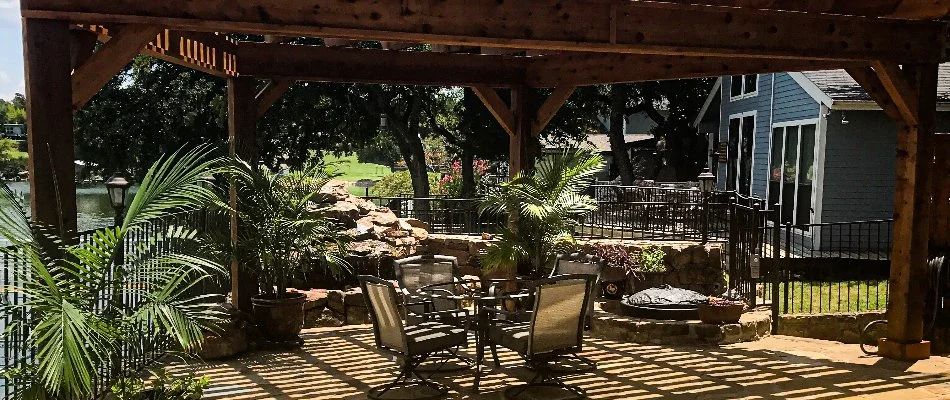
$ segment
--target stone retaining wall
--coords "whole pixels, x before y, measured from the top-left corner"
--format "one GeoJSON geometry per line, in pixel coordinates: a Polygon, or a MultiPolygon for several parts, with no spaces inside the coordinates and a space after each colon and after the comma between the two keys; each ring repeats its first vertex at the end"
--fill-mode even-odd
{"type": "Polygon", "coordinates": [[[873,312],[850,313],[808,314],[800,314],[780,315],[777,334],[783,335],[837,341],[852,344],[860,343],[861,330],[870,322],[876,320],[886,319],[885,313],[881,311],[871,311],[873,312]]]}
{"type": "Polygon", "coordinates": [[[738,324],[706,324],[699,321],[671,321],[646,319],[622,316],[614,312],[616,307],[607,302],[600,306],[592,319],[591,335],[599,338],[645,344],[670,345],[718,345],[754,341],[770,335],[771,318],[768,310],[758,310],[744,313],[738,324]]]}
{"type": "MultiPolygon", "coordinates": [[[[706,295],[721,295],[726,287],[723,244],[717,243],[700,245],[695,242],[662,242],[656,241],[604,239],[579,240],[579,246],[584,252],[593,253],[595,246],[600,244],[623,245],[630,253],[636,253],[647,247],[658,247],[666,253],[665,263],[668,270],[662,275],[662,283],[672,286],[696,291],[706,295]]],[[[463,274],[480,275],[479,257],[493,244],[494,240],[476,236],[430,234],[426,239],[421,241],[417,251],[420,254],[453,256],[457,258],[463,274]]],[[[605,270],[601,280],[622,280],[626,278],[622,271],[605,270]]]]}

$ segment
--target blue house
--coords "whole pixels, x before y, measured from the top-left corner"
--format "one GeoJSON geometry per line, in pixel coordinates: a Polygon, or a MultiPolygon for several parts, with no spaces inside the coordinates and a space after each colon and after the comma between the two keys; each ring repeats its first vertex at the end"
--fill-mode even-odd
{"type": "MultiPolygon", "coordinates": [[[[844,70],[823,71],[719,77],[695,123],[696,128],[708,135],[710,146],[709,164],[716,175],[719,189],[736,191],[741,194],[766,199],[771,208],[777,209],[780,222],[797,225],[893,218],[897,127],[844,70]]],[[[944,64],[939,69],[937,132],[950,132],[950,64],[944,64]]]]}

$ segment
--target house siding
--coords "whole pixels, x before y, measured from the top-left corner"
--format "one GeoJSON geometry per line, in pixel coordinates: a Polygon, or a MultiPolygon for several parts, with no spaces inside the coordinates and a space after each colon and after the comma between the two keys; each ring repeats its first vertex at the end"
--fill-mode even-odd
{"type": "Polygon", "coordinates": [[[820,104],[813,98],[787,73],[775,74],[774,123],[779,123],[818,118],[820,110],[820,104]]]}
{"type": "MultiPolygon", "coordinates": [[[[828,128],[826,137],[824,189],[821,222],[844,222],[893,218],[896,159],[897,125],[881,111],[832,111],[828,117],[828,128]],[[842,124],[843,117],[847,120],[848,124],[842,124]]],[[[950,112],[940,112],[937,116],[937,132],[950,132],[950,112]]]]}

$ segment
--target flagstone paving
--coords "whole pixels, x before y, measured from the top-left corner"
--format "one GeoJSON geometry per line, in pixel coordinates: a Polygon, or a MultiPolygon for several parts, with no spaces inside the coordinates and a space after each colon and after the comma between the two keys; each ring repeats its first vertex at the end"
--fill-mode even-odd
{"type": "MultiPolygon", "coordinates": [[[[663,399],[686,400],[750,399],[950,399],[950,357],[937,357],[911,364],[863,356],[858,346],[817,340],[775,336],[755,342],[717,347],[691,347],[644,345],[586,338],[584,355],[598,362],[598,371],[567,378],[567,382],[585,387],[591,399],[663,399]]],[[[304,330],[305,345],[298,350],[287,352],[255,352],[238,359],[194,365],[199,375],[211,376],[211,386],[204,399],[363,399],[368,388],[390,381],[397,373],[395,364],[375,348],[372,330],[367,327],[304,330]]],[[[504,387],[521,383],[532,376],[520,365],[516,353],[501,351],[501,368],[492,369],[483,379],[480,393],[473,392],[473,371],[436,375],[434,379],[452,389],[451,399],[501,399],[504,387]]],[[[537,393],[532,397],[553,400],[558,397],[551,393],[537,393]]]]}

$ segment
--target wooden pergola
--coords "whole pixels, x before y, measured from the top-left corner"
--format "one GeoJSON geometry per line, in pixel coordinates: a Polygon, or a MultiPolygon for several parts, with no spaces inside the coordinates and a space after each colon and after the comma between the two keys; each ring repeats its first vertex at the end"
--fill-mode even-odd
{"type": "MultiPolygon", "coordinates": [[[[21,0],[26,72],[26,84],[33,219],[75,231],[76,220],[72,115],[137,54],[144,54],[228,79],[228,123],[234,151],[253,158],[256,122],[295,81],[354,82],[471,87],[509,134],[512,172],[527,167],[538,136],[576,86],[667,79],[840,68],[846,68],[900,127],[899,138],[888,335],[880,351],[890,358],[915,359],[929,356],[929,344],[923,340],[924,292],[915,288],[927,279],[927,259],[930,246],[949,247],[946,223],[930,223],[950,220],[948,147],[934,150],[937,66],[944,58],[950,0],[302,0],[21,0]],[[297,37],[323,38],[327,46],[307,46],[287,43],[297,37]],[[265,42],[240,42],[229,39],[231,33],[264,35],[265,42]],[[382,49],[355,48],[355,41],[380,41],[382,49]],[[534,99],[532,88],[554,88],[547,99],[534,99]],[[510,88],[511,101],[504,101],[495,88],[510,88]],[[430,44],[431,51],[418,51],[420,43],[430,44]]],[[[236,294],[241,288],[236,279],[232,286],[236,294]]]]}

